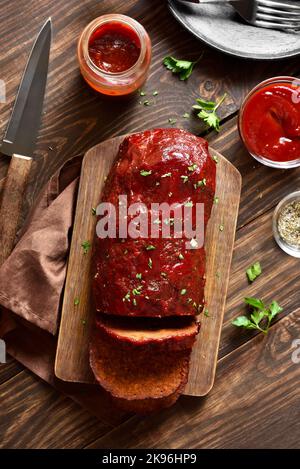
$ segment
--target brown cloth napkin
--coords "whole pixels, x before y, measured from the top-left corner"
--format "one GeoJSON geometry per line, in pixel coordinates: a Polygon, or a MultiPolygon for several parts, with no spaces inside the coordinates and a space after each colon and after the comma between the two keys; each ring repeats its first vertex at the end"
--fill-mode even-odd
{"type": "Polygon", "coordinates": [[[29,216],[18,243],[10,256],[0,269],[0,304],[26,320],[53,334],[57,332],[59,316],[60,301],[66,273],[66,265],[75,203],[77,191],[78,179],[82,158],[77,156],[71,160],[56,174],[52,178],[43,191],[29,216]]]}
{"type": "Polygon", "coordinates": [[[124,418],[125,414],[114,407],[108,394],[100,386],[61,382],[54,375],[54,364],[62,294],[64,286],[68,254],[82,158],[78,156],[68,161],[52,178],[42,192],[27,219],[20,235],[18,243],[10,256],[0,268],[0,335],[5,341],[7,352],[38,376],[76,401],[106,423],[112,425],[120,423],[124,418]]]}

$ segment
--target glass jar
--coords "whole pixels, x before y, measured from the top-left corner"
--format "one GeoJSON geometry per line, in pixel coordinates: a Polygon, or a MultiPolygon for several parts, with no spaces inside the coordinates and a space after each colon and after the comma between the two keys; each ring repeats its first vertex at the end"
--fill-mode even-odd
{"type": "MultiPolygon", "coordinates": [[[[280,248],[285,252],[293,257],[300,258],[300,248],[299,244],[297,245],[293,244],[283,237],[281,230],[279,226],[280,218],[284,210],[288,207],[293,203],[297,203],[300,204],[300,191],[298,191],[290,194],[283,198],[276,208],[273,215],[273,234],[276,241],[280,248]]],[[[298,225],[298,230],[300,228],[298,225]]]]}
{"type": "Polygon", "coordinates": [[[146,31],[142,25],[135,20],[127,16],[119,14],[108,14],[97,18],[87,25],[83,31],[79,39],[77,51],[81,73],[86,81],[92,88],[101,93],[114,96],[128,95],[141,87],[146,80],[149,70],[151,59],[151,41],[146,31]],[[129,68],[125,70],[116,72],[111,72],[103,69],[96,65],[91,58],[89,51],[90,41],[92,36],[103,27],[108,28],[112,24],[115,28],[118,26],[129,29],[135,36],[139,42],[140,53],[135,63],[129,68]]]}
{"type": "Polygon", "coordinates": [[[247,149],[252,156],[261,163],[267,166],[284,169],[293,168],[300,166],[300,146],[299,142],[300,112],[300,80],[296,78],[288,76],[280,76],[268,79],[262,82],[252,89],[243,102],[239,114],[238,122],[239,132],[242,140],[247,149]],[[275,132],[280,128],[284,128],[289,119],[294,121],[297,114],[298,129],[292,128],[294,134],[292,140],[283,136],[276,141],[272,142],[272,124],[275,132]],[[255,148],[256,145],[251,142],[251,137],[260,142],[260,146],[271,147],[270,143],[275,147],[275,142],[277,147],[283,154],[282,161],[279,155],[267,156],[265,150],[259,152],[255,148]],[[294,158],[285,158],[285,149],[281,145],[289,144],[289,140],[291,142],[294,158]],[[265,115],[267,117],[263,122],[259,129],[250,126],[254,123],[258,126],[257,122],[265,115]],[[252,105],[252,123],[248,122],[247,128],[247,115],[249,118],[249,109],[252,105]],[[276,87],[282,87],[282,96],[280,96],[280,90],[276,91],[276,87]],[[255,122],[253,112],[256,112],[257,119],[255,122]],[[261,94],[261,102],[257,101],[261,94]],[[272,106],[272,99],[274,99],[274,106],[272,106]],[[271,142],[267,142],[269,137],[271,142]],[[266,110],[269,105],[268,113],[266,110]],[[262,142],[265,137],[266,141],[262,142]],[[255,132],[259,132],[258,136],[255,132]]]}

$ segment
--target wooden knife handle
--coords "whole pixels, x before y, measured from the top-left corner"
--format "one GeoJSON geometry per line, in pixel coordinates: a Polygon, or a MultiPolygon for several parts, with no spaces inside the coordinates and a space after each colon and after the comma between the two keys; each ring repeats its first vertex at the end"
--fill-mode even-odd
{"type": "Polygon", "coordinates": [[[24,195],[32,163],[32,158],[15,154],[12,157],[6,179],[3,187],[2,198],[0,206],[0,267],[8,257],[13,249],[21,212],[24,195]]]}

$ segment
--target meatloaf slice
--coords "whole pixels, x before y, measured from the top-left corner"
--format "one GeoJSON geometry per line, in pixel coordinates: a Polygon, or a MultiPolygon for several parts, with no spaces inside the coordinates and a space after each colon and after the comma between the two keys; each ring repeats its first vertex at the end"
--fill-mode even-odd
{"type": "Polygon", "coordinates": [[[116,402],[133,411],[145,413],[170,405],[176,400],[187,381],[191,349],[178,350],[174,351],[166,349],[163,354],[161,348],[155,345],[142,347],[131,344],[125,346],[120,342],[106,335],[101,330],[95,329],[93,336],[90,351],[90,364],[96,378],[102,387],[118,400],[116,402]]]}
{"type": "Polygon", "coordinates": [[[115,340],[124,344],[130,344],[142,347],[148,346],[150,349],[154,344],[159,345],[165,350],[167,349],[175,351],[190,348],[193,346],[196,336],[199,330],[199,325],[193,318],[177,317],[164,318],[160,319],[152,318],[130,318],[101,315],[97,320],[96,325],[105,335],[115,340]]]}
{"type": "MultiPolygon", "coordinates": [[[[185,236],[178,238],[172,236],[167,239],[161,236],[164,225],[174,223],[171,210],[171,216],[155,220],[159,233],[159,237],[138,238],[119,236],[119,222],[117,226],[116,238],[96,238],[94,250],[94,265],[93,292],[96,309],[99,313],[126,316],[155,317],[178,316],[193,316],[203,307],[204,301],[205,273],[205,248],[187,249],[185,236]]],[[[156,129],[129,136],[121,144],[118,157],[109,174],[102,197],[102,202],[109,202],[115,207],[118,215],[119,203],[119,196],[126,195],[128,207],[142,202],[147,208],[149,225],[152,215],[151,203],[177,204],[184,210],[185,206],[195,207],[197,203],[204,203],[204,220],[206,225],[210,216],[215,190],[216,164],[209,154],[207,141],[180,129],[156,129]]],[[[130,214],[127,219],[128,225],[132,219],[130,214]]]]}

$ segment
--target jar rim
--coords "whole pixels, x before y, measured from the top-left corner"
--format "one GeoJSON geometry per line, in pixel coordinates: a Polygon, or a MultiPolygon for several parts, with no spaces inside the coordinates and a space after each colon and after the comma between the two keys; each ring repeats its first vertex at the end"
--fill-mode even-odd
{"type": "Polygon", "coordinates": [[[129,75],[143,63],[146,52],[146,45],[143,39],[143,33],[146,33],[144,27],[134,19],[122,14],[107,14],[96,18],[86,26],[81,35],[78,44],[82,44],[82,49],[84,58],[88,66],[96,75],[104,77],[125,78],[129,75]],[[97,66],[92,60],[89,54],[88,47],[91,35],[101,26],[110,22],[121,23],[130,27],[135,32],[139,39],[141,48],[139,56],[135,63],[129,68],[121,72],[112,72],[106,71],[97,66]]]}

